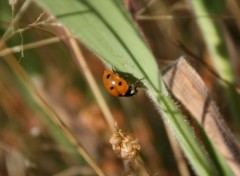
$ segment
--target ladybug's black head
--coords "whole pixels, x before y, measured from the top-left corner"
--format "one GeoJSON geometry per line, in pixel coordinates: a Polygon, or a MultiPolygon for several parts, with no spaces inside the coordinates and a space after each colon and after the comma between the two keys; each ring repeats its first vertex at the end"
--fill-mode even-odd
{"type": "Polygon", "coordinates": [[[140,87],[136,87],[133,83],[132,85],[130,85],[128,90],[124,96],[128,97],[133,96],[137,94],[138,90],[136,90],[140,87]]]}

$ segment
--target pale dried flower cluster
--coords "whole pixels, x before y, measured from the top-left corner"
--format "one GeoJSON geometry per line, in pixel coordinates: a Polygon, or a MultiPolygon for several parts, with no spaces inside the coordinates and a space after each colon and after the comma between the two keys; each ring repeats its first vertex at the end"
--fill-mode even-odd
{"type": "Polygon", "coordinates": [[[138,139],[134,137],[132,133],[129,133],[116,128],[116,130],[113,134],[109,141],[112,145],[113,151],[117,154],[119,154],[121,158],[126,159],[131,159],[135,157],[140,149],[140,144],[138,139]]]}

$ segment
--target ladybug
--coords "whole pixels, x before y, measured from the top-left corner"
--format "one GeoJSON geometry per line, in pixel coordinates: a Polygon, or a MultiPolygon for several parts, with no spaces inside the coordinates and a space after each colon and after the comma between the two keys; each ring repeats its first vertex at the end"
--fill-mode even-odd
{"type": "Polygon", "coordinates": [[[105,70],[103,74],[103,83],[105,88],[111,95],[121,97],[127,97],[132,96],[136,94],[138,90],[136,89],[140,87],[140,85],[136,84],[141,80],[137,80],[134,84],[129,84],[124,78],[120,77],[117,73],[113,71],[113,72],[109,70],[105,70]]]}

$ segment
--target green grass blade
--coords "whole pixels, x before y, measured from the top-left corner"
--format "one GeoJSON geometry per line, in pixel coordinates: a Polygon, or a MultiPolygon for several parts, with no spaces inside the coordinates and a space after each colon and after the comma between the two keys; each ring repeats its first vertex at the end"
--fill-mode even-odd
{"type": "MultiPolygon", "coordinates": [[[[201,31],[209,53],[213,64],[219,75],[225,80],[234,86],[236,84],[236,80],[226,48],[223,36],[220,25],[218,21],[214,21],[212,17],[218,17],[222,16],[224,9],[226,6],[224,0],[219,1],[215,1],[211,0],[210,1],[200,0],[192,1],[194,12],[198,18],[196,18],[198,24],[201,31]]],[[[239,127],[240,118],[240,109],[237,107],[240,102],[240,97],[236,92],[234,88],[230,87],[223,83],[223,88],[225,92],[229,105],[232,115],[233,119],[236,123],[235,122],[236,127],[239,127]]]]}

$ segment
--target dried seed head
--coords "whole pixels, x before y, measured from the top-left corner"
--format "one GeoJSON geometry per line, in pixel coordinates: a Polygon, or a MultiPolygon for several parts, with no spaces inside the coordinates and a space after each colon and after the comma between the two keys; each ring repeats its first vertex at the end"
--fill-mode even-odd
{"type": "Polygon", "coordinates": [[[119,154],[121,158],[126,159],[131,159],[135,157],[140,149],[140,144],[138,139],[134,137],[132,133],[129,133],[120,129],[116,128],[116,129],[109,141],[112,145],[113,151],[117,154],[119,154]]]}

